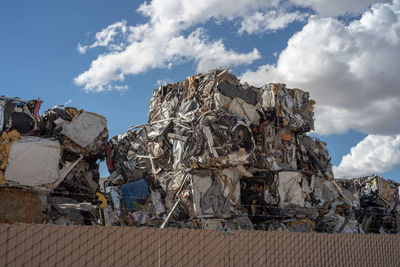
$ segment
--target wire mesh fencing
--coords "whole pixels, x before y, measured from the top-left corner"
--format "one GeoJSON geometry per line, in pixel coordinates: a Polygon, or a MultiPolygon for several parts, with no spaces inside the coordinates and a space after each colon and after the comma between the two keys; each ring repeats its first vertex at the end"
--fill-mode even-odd
{"type": "Polygon", "coordinates": [[[359,235],[340,234],[251,231],[239,231],[229,234],[213,230],[165,229],[121,227],[81,226],[65,226],[30,224],[0,224],[0,266],[166,266],[400,266],[400,260],[397,254],[400,248],[400,235],[377,235],[373,234],[359,235]]]}
{"type": "MultiPolygon", "coordinates": [[[[97,209],[88,210],[91,206],[87,204],[72,207],[55,201],[59,198],[77,199],[89,197],[86,195],[36,192],[19,188],[3,188],[0,193],[0,266],[126,266],[307,266],[400,266],[400,260],[397,254],[400,247],[400,236],[396,231],[399,227],[398,214],[391,214],[379,207],[363,210],[350,211],[347,218],[352,218],[337,225],[349,226],[353,223],[364,229],[370,229],[368,234],[341,234],[325,225],[303,218],[283,218],[278,214],[274,214],[273,206],[255,202],[242,205],[246,210],[255,230],[249,231],[232,229],[218,219],[201,220],[195,225],[197,221],[189,218],[179,218],[179,208],[172,220],[166,225],[166,229],[159,229],[164,220],[154,221],[153,227],[140,225],[129,210],[121,204],[120,226],[104,227],[104,213],[100,206],[94,205],[97,209]],[[391,235],[376,234],[383,229],[394,229],[391,235]],[[270,231],[269,225],[276,226],[275,231],[270,231]],[[298,233],[307,230],[313,230],[308,233],[298,233]],[[219,230],[209,230],[214,227],[219,230]]],[[[142,211],[149,215],[155,211],[144,203],[142,211]]]]}

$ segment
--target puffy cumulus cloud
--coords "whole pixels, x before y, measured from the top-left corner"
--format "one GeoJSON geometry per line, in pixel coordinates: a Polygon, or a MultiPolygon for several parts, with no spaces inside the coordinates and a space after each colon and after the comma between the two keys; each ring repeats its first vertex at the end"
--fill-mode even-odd
{"type": "MultiPolygon", "coordinates": [[[[245,19],[255,13],[261,13],[266,20],[272,20],[267,15],[280,18],[278,20],[288,20],[288,18],[282,15],[287,15],[285,9],[291,9],[295,6],[306,7],[311,9],[323,16],[336,16],[348,14],[360,14],[366,10],[372,4],[382,2],[389,2],[389,0],[337,0],[333,5],[331,0],[250,0],[227,0],[223,2],[216,0],[157,0],[153,0],[149,3],[146,2],[140,6],[138,10],[145,15],[151,18],[153,23],[166,22],[172,22],[179,27],[187,27],[195,24],[204,22],[211,18],[231,20],[238,17],[245,19]],[[269,12],[277,10],[281,11],[278,13],[271,13],[269,12]]],[[[289,13],[289,17],[298,16],[297,12],[289,13]]]]}
{"type": "Polygon", "coordinates": [[[349,154],[343,156],[341,163],[337,166],[333,167],[335,177],[351,177],[375,174],[380,174],[391,170],[396,167],[396,165],[400,164],[400,135],[391,136],[377,135],[368,135],[365,139],[352,148],[349,154]]]}
{"type": "Polygon", "coordinates": [[[148,23],[135,26],[127,26],[125,21],[118,22],[108,26],[96,34],[94,43],[87,45],[78,45],[79,53],[85,53],[87,49],[97,47],[104,47],[108,49],[108,53],[103,53],[91,62],[91,67],[74,79],[75,84],[81,86],[88,92],[98,92],[126,87],[123,85],[126,75],[135,75],[156,68],[170,68],[175,64],[179,64],[192,60],[196,62],[198,71],[205,71],[211,68],[222,66],[233,66],[243,64],[249,64],[262,56],[256,48],[251,51],[242,53],[226,48],[222,40],[210,40],[202,29],[198,27],[188,34],[182,33],[194,25],[206,22],[212,18],[217,20],[226,19],[230,20],[245,15],[258,8],[274,7],[280,0],[257,0],[253,1],[241,0],[230,0],[223,3],[215,0],[190,1],[186,0],[177,1],[167,0],[153,0],[140,6],[138,11],[150,19],[148,23]]]}
{"type": "Polygon", "coordinates": [[[390,0],[336,0],[333,2],[330,0],[290,0],[295,4],[300,5],[298,6],[308,7],[312,9],[322,16],[336,16],[350,14],[356,14],[363,13],[371,5],[375,3],[384,2],[390,2],[390,0]]]}
{"type": "Polygon", "coordinates": [[[288,12],[280,10],[270,10],[265,12],[261,11],[255,12],[255,13],[244,18],[241,22],[241,26],[238,31],[240,34],[246,32],[249,34],[259,34],[265,32],[273,32],[277,30],[285,28],[289,24],[295,21],[302,21],[309,15],[306,13],[302,13],[299,11],[292,12],[288,12]]]}
{"type": "Polygon", "coordinates": [[[400,76],[397,72],[400,68],[400,2],[396,1],[392,4],[375,4],[358,19],[346,25],[337,19],[331,18],[311,17],[302,30],[291,37],[286,48],[280,55],[276,65],[265,65],[260,67],[255,71],[247,71],[242,76],[242,80],[260,85],[266,82],[283,82],[292,87],[302,88],[311,92],[312,97],[317,100],[316,113],[316,131],[321,134],[343,133],[352,128],[371,134],[383,134],[392,135],[400,132],[400,121],[397,116],[400,112],[400,76]]]}
{"type": "MultiPolygon", "coordinates": [[[[186,37],[181,35],[164,39],[160,38],[155,32],[153,36],[147,36],[140,41],[133,42],[122,51],[101,55],[97,59],[92,62],[90,69],[82,73],[75,79],[75,83],[84,87],[87,92],[98,92],[121,88],[119,84],[125,80],[125,76],[129,74],[138,74],[152,68],[171,67],[168,65],[181,63],[182,61],[193,60],[197,63],[197,70],[201,72],[215,67],[231,65],[247,64],[259,58],[260,55],[257,49],[247,53],[238,53],[232,50],[227,50],[221,40],[213,41],[209,41],[203,33],[200,28],[186,37]]],[[[128,89],[124,85],[123,88],[128,89]]]]}
{"type": "MultiPolygon", "coordinates": [[[[127,32],[126,21],[124,20],[110,25],[96,34],[95,37],[96,41],[90,46],[91,48],[101,46],[107,46],[111,43],[116,44],[114,43],[116,35],[117,36],[124,36],[127,32]]],[[[110,47],[113,48],[113,46],[110,47]]]]}
{"type": "MultiPolygon", "coordinates": [[[[79,53],[85,54],[88,49],[101,47],[107,50],[92,61],[89,69],[82,73],[74,80],[77,85],[81,86],[88,92],[96,92],[121,88],[127,75],[133,75],[145,72],[151,69],[169,67],[189,61],[196,61],[198,70],[202,71],[210,68],[225,65],[233,66],[243,64],[249,64],[262,56],[255,47],[252,51],[240,52],[228,49],[221,40],[210,40],[198,25],[211,20],[219,21],[228,20],[235,20],[233,25],[239,25],[238,33],[258,34],[263,32],[274,31],[284,28],[290,23],[303,20],[310,15],[301,11],[293,11],[294,6],[298,6],[314,8],[317,13],[325,14],[325,10],[333,7],[325,3],[329,0],[316,1],[308,0],[295,0],[291,1],[283,0],[228,0],[223,2],[215,0],[154,0],[141,4],[137,11],[148,19],[147,23],[129,27],[125,19],[110,25],[95,34],[94,41],[90,44],[78,44],[77,49],[79,53]],[[177,49],[173,45],[182,49],[177,49]]],[[[374,0],[361,1],[357,4],[355,0],[341,4],[342,9],[334,14],[339,14],[359,11],[374,0]]]]}
{"type": "MultiPolygon", "coordinates": [[[[262,56],[256,48],[245,53],[227,49],[221,40],[210,40],[198,26],[212,19],[216,21],[229,20],[235,20],[234,25],[241,25],[237,32],[242,33],[256,34],[274,31],[284,28],[290,23],[303,20],[310,15],[300,11],[292,11],[294,6],[298,6],[314,8],[317,13],[325,14],[327,9],[331,9],[332,5],[327,4],[328,0],[317,1],[309,0],[295,0],[291,1],[283,0],[228,0],[223,2],[216,0],[153,0],[140,5],[138,12],[147,18],[148,22],[140,25],[128,26],[126,21],[120,21],[110,25],[95,34],[94,43],[85,45],[78,44],[77,49],[79,53],[85,54],[88,49],[99,47],[105,48],[107,52],[100,54],[97,59],[92,61],[90,68],[74,79],[76,85],[82,86],[87,92],[97,92],[125,87],[124,82],[126,75],[133,75],[145,72],[151,69],[168,67],[192,60],[197,63],[197,70],[203,71],[209,68],[225,65],[235,66],[241,64],[249,64],[262,56]],[[188,34],[187,29],[193,29],[188,34]]],[[[341,3],[342,9],[334,14],[339,14],[359,11],[374,0],[361,1],[350,0],[350,3],[341,3]]]]}
{"type": "Polygon", "coordinates": [[[117,22],[108,26],[95,34],[95,42],[90,45],[84,45],[78,44],[78,49],[77,47],[79,53],[84,54],[88,48],[103,47],[107,47],[111,50],[122,50],[124,47],[124,39],[119,42],[116,42],[116,37],[127,38],[128,27],[126,26],[126,22],[124,19],[123,21],[117,22]]]}
{"type": "Polygon", "coordinates": [[[186,28],[195,24],[205,22],[211,18],[231,20],[238,17],[243,17],[249,15],[255,10],[262,8],[266,8],[277,7],[282,0],[227,0],[222,2],[218,0],[153,0],[149,3],[146,2],[139,7],[139,11],[151,18],[152,24],[165,23],[169,24],[171,23],[180,28],[186,28]]]}

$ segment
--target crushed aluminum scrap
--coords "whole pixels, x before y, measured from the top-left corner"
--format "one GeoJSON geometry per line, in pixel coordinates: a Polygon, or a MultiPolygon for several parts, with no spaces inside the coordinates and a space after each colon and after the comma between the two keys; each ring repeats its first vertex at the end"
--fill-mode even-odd
{"type": "Polygon", "coordinates": [[[399,226],[398,205],[398,184],[377,176],[348,180],[334,180],[329,155],[324,142],[309,137],[306,133],[313,129],[313,102],[308,93],[298,89],[289,89],[283,84],[268,84],[259,88],[241,82],[226,69],[217,69],[206,73],[188,77],[185,81],[165,85],[155,90],[149,104],[148,124],[132,127],[122,134],[112,138],[107,145],[107,164],[111,174],[104,184],[110,201],[105,210],[106,225],[127,225],[163,227],[169,226],[226,230],[253,229],[308,232],[312,231],[358,233],[368,232],[381,233],[396,233],[399,226]]]}
{"type": "Polygon", "coordinates": [[[19,222],[54,223],[59,225],[74,224],[101,224],[101,209],[98,204],[99,178],[99,166],[97,162],[105,158],[106,150],[105,144],[108,138],[107,122],[104,116],[70,107],[56,106],[46,111],[43,115],[39,117],[39,111],[42,99],[26,101],[18,98],[0,97],[0,163],[0,194],[6,196],[8,206],[14,207],[17,213],[11,210],[0,215],[0,221],[11,223],[19,222]],[[31,207],[26,207],[26,198],[32,199],[31,207]],[[19,196],[13,198],[9,196],[19,196]]]}

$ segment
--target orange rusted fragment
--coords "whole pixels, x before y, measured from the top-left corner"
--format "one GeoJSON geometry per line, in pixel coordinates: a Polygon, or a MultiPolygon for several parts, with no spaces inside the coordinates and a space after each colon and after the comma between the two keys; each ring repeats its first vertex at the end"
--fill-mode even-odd
{"type": "Polygon", "coordinates": [[[263,121],[260,126],[260,132],[263,132],[264,127],[268,125],[270,122],[271,121],[265,120],[267,121],[263,121]]]}
{"type": "Polygon", "coordinates": [[[290,133],[286,133],[286,134],[280,136],[281,140],[284,141],[289,142],[291,140],[291,136],[290,133]]]}
{"type": "Polygon", "coordinates": [[[5,179],[4,181],[4,175],[3,171],[0,170],[0,185],[5,185],[8,183],[5,179]]]}
{"type": "Polygon", "coordinates": [[[19,139],[20,139],[20,134],[17,130],[13,130],[9,132],[3,131],[3,132],[0,138],[0,158],[1,162],[0,169],[3,170],[6,168],[8,161],[8,157],[12,144],[19,139]]]}
{"type": "Polygon", "coordinates": [[[197,90],[199,85],[199,81],[197,75],[195,75],[187,77],[186,82],[185,98],[186,100],[192,98],[195,94],[197,90]]]}
{"type": "Polygon", "coordinates": [[[22,191],[19,189],[0,188],[0,210],[2,211],[0,214],[0,223],[6,223],[10,224],[19,223],[41,223],[45,222],[46,217],[43,212],[42,203],[37,192],[33,191],[22,191]]]}

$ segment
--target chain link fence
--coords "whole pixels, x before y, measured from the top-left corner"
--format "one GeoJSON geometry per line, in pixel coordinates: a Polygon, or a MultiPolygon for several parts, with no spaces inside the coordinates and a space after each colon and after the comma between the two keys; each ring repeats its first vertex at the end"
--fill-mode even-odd
{"type": "Polygon", "coordinates": [[[287,232],[247,231],[237,231],[231,234],[212,230],[166,229],[122,227],[82,226],[65,226],[30,224],[0,224],[0,266],[166,266],[400,266],[400,259],[397,254],[400,248],[400,235],[350,234],[302,233],[287,232]]]}

